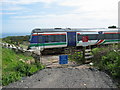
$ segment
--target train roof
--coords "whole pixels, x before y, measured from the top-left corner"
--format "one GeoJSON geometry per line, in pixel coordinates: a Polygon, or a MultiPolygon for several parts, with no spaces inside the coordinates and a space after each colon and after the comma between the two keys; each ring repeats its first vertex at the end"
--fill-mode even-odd
{"type": "Polygon", "coordinates": [[[110,28],[112,29],[104,28],[47,28],[49,29],[45,28],[46,29],[42,28],[44,29],[36,28],[32,30],[32,33],[36,33],[47,32],[75,32],[73,31],[80,32],[90,32],[95,31],[93,32],[98,31],[96,32],[101,31],[118,31],[116,32],[120,31],[116,28],[117,29],[114,29],[110,28]]]}

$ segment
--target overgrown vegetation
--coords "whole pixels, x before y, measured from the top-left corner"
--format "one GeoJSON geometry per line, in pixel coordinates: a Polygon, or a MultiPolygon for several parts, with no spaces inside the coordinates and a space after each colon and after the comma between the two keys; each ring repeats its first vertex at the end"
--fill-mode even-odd
{"type": "Polygon", "coordinates": [[[96,48],[92,50],[94,55],[94,56],[93,60],[96,66],[103,70],[104,70],[108,71],[111,75],[115,77],[119,77],[120,79],[120,52],[116,50],[119,50],[117,49],[117,45],[111,45],[111,46],[99,48],[96,48]]]}
{"type": "MultiPolygon", "coordinates": [[[[119,52],[120,48],[120,44],[111,44],[113,45],[104,46],[100,46],[96,48],[92,49],[92,53],[94,56],[92,60],[92,63],[93,61],[95,67],[101,70],[106,72],[110,75],[116,80],[118,80],[119,86],[120,88],[120,50],[119,52]]],[[[82,52],[76,52],[74,53],[70,55],[69,54],[69,59],[70,61],[74,61],[80,64],[83,64],[83,57],[82,52]]]]}
{"type": "Polygon", "coordinates": [[[114,43],[114,45],[110,45],[107,47],[94,48],[92,51],[94,55],[93,61],[95,66],[96,67],[104,71],[105,71],[110,74],[113,78],[118,79],[120,79],[120,51],[118,51],[118,48],[120,44],[115,45],[114,43]]]}
{"type": "Polygon", "coordinates": [[[69,59],[70,61],[74,61],[79,64],[82,64],[83,62],[83,56],[82,52],[76,52],[74,53],[70,55],[69,54],[69,59]]]}
{"type": "Polygon", "coordinates": [[[17,54],[13,51],[11,49],[3,48],[2,49],[2,85],[8,85],[8,84],[21,79],[22,77],[29,76],[33,74],[39,70],[43,69],[45,67],[39,63],[35,63],[34,58],[29,56],[25,56],[21,54],[17,54]]]}

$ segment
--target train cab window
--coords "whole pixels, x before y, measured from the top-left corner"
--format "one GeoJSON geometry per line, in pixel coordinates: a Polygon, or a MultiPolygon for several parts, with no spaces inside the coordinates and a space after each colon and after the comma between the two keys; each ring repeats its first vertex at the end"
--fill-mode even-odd
{"type": "Polygon", "coordinates": [[[39,34],[38,39],[39,37],[38,42],[39,43],[43,43],[44,42],[41,34],[40,36],[39,34]]]}
{"type": "Polygon", "coordinates": [[[112,39],[112,34],[105,34],[105,39],[112,39]]]}
{"type": "Polygon", "coordinates": [[[34,43],[38,43],[38,36],[32,36],[31,39],[31,41],[29,42],[34,43]]]}

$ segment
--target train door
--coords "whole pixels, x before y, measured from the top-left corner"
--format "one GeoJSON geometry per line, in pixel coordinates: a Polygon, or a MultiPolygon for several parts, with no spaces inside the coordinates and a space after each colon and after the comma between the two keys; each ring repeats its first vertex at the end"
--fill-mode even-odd
{"type": "Polygon", "coordinates": [[[66,45],[71,46],[76,46],[76,32],[67,32],[67,41],[68,39],[67,43],[69,44],[66,45]]]}

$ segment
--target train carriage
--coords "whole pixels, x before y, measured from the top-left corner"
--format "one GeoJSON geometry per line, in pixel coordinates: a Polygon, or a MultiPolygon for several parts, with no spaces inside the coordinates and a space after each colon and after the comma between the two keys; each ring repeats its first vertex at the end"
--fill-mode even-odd
{"type": "Polygon", "coordinates": [[[71,46],[82,46],[83,42],[82,44],[82,37],[84,36],[88,36],[88,45],[96,45],[105,44],[118,43],[120,40],[120,31],[117,29],[72,29],[68,28],[64,29],[58,28],[54,28],[56,29],[36,29],[32,30],[31,36],[30,39],[30,43],[29,48],[33,49],[37,49],[42,50],[48,48],[57,48],[71,46]]]}

